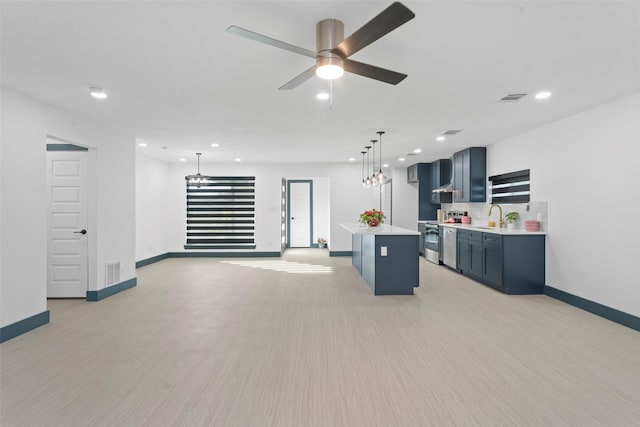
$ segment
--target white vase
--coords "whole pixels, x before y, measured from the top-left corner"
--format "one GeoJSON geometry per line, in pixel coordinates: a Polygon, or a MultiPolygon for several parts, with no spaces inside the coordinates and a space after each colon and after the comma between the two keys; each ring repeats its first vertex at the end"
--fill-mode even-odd
{"type": "Polygon", "coordinates": [[[516,223],[514,222],[507,222],[507,231],[512,231],[516,230],[516,223]]]}

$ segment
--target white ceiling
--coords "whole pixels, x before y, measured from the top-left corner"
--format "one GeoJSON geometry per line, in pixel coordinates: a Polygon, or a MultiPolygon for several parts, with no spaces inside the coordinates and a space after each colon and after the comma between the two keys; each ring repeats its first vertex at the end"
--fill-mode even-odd
{"type": "Polygon", "coordinates": [[[397,87],[349,74],[333,84],[333,106],[315,99],[316,92],[327,89],[328,83],[315,77],[292,91],[277,91],[278,87],[312,65],[314,60],[226,33],[225,28],[233,24],[315,51],[315,22],[328,18],[342,19],[348,36],[392,3],[351,1],[226,1],[112,1],[30,2],[2,0],[2,84],[74,113],[127,129],[150,146],[139,151],[173,163],[183,156],[194,162],[196,151],[204,152],[202,161],[227,162],[239,157],[245,162],[346,162],[350,156],[360,163],[362,147],[382,129],[387,132],[383,139],[384,161],[397,166],[397,158],[420,147],[422,154],[408,157],[406,164],[446,157],[464,147],[486,145],[640,90],[640,2],[594,1],[405,1],[417,17],[354,55],[352,59],[409,74],[397,87]],[[91,84],[106,88],[110,97],[98,102],[87,95],[91,84]],[[499,98],[514,91],[531,94],[515,104],[498,103],[499,98]],[[463,129],[461,133],[440,144],[434,138],[448,129],[463,129]],[[546,101],[535,101],[533,93],[549,89],[554,95],[546,101]]]}

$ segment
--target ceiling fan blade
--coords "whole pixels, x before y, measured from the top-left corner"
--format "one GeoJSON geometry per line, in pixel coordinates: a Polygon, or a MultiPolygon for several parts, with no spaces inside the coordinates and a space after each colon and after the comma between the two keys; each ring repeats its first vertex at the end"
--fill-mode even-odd
{"type": "Polygon", "coordinates": [[[344,62],[344,70],[348,72],[370,78],[391,84],[396,85],[406,78],[408,75],[385,69],[356,61],[345,59],[344,62]]]}
{"type": "Polygon", "coordinates": [[[405,6],[398,2],[394,3],[344,40],[331,51],[343,58],[347,58],[410,20],[415,17],[415,14],[405,6]]]}
{"type": "Polygon", "coordinates": [[[310,68],[306,70],[279,88],[279,90],[288,90],[296,88],[298,86],[315,75],[316,66],[315,65],[310,68]]]}
{"type": "Polygon", "coordinates": [[[313,58],[317,58],[317,52],[303,48],[281,41],[272,38],[246,29],[231,24],[226,31],[232,34],[247,38],[256,41],[272,46],[313,58]]]}

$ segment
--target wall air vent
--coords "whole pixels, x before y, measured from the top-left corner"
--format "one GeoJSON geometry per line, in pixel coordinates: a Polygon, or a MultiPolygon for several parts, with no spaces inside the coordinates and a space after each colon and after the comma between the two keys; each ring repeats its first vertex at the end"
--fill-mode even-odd
{"type": "Polygon", "coordinates": [[[460,130],[448,130],[444,132],[443,131],[442,135],[449,135],[451,136],[456,135],[462,131],[460,130]]]}
{"type": "Polygon", "coordinates": [[[500,99],[498,102],[514,102],[519,101],[519,100],[528,95],[525,93],[512,93],[514,94],[509,94],[500,99]]]}
{"type": "Polygon", "coordinates": [[[106,263],[105,278],[105,286],[107,286],[118,283],[120,280],[120,262],[118,261],[106,263]]]}

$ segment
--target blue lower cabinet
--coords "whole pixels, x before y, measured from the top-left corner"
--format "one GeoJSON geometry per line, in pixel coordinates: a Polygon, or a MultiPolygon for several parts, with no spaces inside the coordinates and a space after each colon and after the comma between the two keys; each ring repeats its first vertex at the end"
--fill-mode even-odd
{"type": "Polygon", "coordinates": [[[509,294],[540,294],[544,292],[545,274],[545,235],[502,235],[490,233],[477,233],[473,237],[468,230],[458,230],[458,268],[463,275],[468,276],[482,283],[509,294]],[[476,239],[480,234],[480,240],[476,239]]]}
{"type": "Polygon", "coordinates": [[[482,279],[483,275],[482,260],[482,233],[468,230],[458,230],[458,249],[457,254],[458,258],[457,268],[464,274],[476,279],[482,279]]]}
{"type": "Polygon", "coordinates": [[[503,269],[502,236],[488,233],[483,233],[482,258],[482,277],[485,283],[495,288],[502,289],[503,283],[503,269]]]}
{"type": "Polygon", "coordinates": [[[362,235],[358,234],[352,234],[352,264],[356,269],[361,276],[362,274],[362,235]]]}
{"type": "MultiPolygon", "coordinates": [[[[359,236],[361,241],[360,252],[360,274],[374,295],[410,295],[414,293],[413,288],[419,286],[419,262],[418,249],[419,235],[368,235],[359,236]]],[[[353,262],[356,269],[356,234],[353,238],[353,262]]]]}

